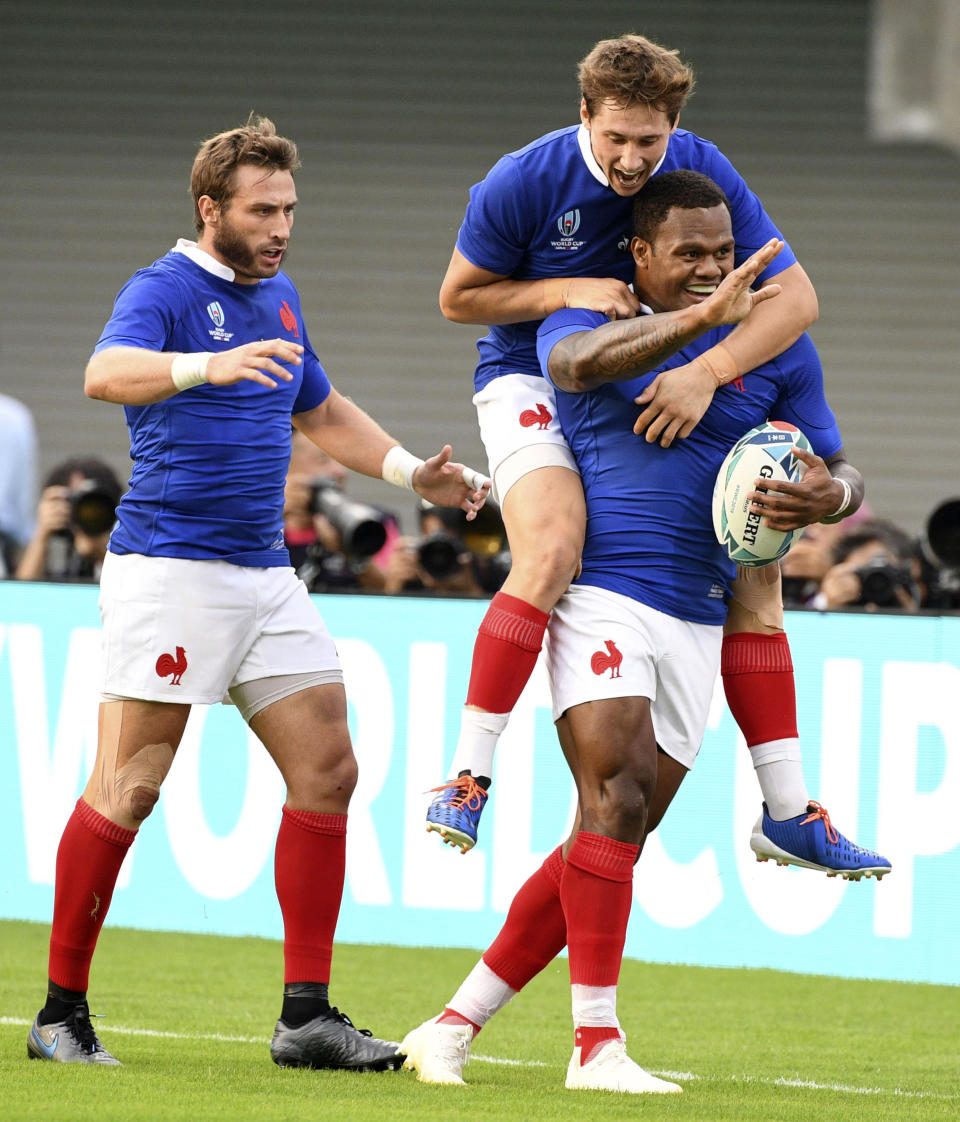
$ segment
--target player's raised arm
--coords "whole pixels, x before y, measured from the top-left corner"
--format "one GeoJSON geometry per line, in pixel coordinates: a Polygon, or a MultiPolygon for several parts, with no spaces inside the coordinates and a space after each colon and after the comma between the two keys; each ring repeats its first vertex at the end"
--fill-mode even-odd
{"type": "Polygon", "coordinates": [[[654,369],[686,344],[713,327],[738,323],[759,304],[776,297],[781,290],[774,284],[752,292],[750,285],[783,247],[781,239],[771,239],[763,248],[726,276],[711,295],[701,303],[675,311],[614,322],[591,331],[570,335],[559,341],[550,354],[549,371],[551,379],[557,387],[568,392],[582,392],[608,382],[625,380],[654,369]]]}

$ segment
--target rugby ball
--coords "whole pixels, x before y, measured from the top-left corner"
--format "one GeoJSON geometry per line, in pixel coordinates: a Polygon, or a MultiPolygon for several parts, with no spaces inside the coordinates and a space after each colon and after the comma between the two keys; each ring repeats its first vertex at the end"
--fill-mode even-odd
{"type": "Polygon", "coordinates": [[[767,488],[775,492],[777,482],[799,482],[807,466],[791,454],[794,447],[813,452],[810,443],[800,430],[786,422],[770,421],[749,431],[737,442],[723,461],[715,483],[712,504],[714,530],[718,540],[733,561],[743,566],[760,567],[776,562],[785,555],[803,530],[787,531],[774,530],[764,525],[761,516],[752,513],[747,495],[757,489],[756,480],[768,480],[767,488]]]}

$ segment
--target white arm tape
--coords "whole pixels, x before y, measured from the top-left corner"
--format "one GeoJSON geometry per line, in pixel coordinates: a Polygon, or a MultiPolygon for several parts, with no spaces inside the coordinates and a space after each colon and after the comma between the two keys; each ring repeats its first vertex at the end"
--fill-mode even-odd
{"type": "Polygon", "coordinates": [[[840,516],[846,511],[850,504],[852,499],[852,489],[850,483],[846,480],[838,477],[834,477],[840,482],[843,488],[843,497],[841,502],[837,509],[826,517],[831,518],[840,516]]]}
{"type": "Polygon", "coordinates": [[[415,456],[400,445],[395,445],[389,449],[385,456],[382,464],[381,475],[384,480],[399,487],[414,491],[413,478],[415,470],[425,462],[421,459],[415,456]]]}
{"type": "Polygon", "coordinates": [[[171,370],[171,377],[177,392],[205,383],[207,379],[206,369],[209,361],[212,356],[212,352],[178,353],[173,359],[171,370]]]}
{"type": "Polygon", "coordinates": [[[464,483],[471,489],[476,491],[481,490],[483,486],[489,482],[486,476],[472,468],[464,466],[462,473],[464,483]]]}

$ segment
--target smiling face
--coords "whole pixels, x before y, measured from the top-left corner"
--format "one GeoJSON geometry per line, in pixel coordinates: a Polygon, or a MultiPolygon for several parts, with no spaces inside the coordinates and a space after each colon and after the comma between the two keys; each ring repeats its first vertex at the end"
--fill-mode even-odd
{"type": "Polygon", "coordinates": [[[635,288],[638,298],[656,312],[673,311],[704,301],[734,266],[734,243],[729,212],[725,205],[715,207],[687,209],[672,206],[650,242],[634,236],[630,246],[635,262],[635,288]]]}
{"type": "Polygon", "coordinates": [[[676,119],[671,123],[667,114],[643,103],[620,107],[608,100],[602,102],[598,110],[590,117],[585,101],[581,101],[581,122],[589,130],[592,153],[613,190],[622,197],[632,197],[641,189],[665,153],[670,136],[676,128],[676,119]]]}
{"type": "Polygon", "coordinates": [[[198,201],[198,208],[204,224],[198,247],[233,270],[237,283],[252,284],[277,274],[287,250],[297,200],[292,172],[280,170],[268,171],[251,164],[240,164],[233,174],[231,196],[222,206],[205,194],[198,201]]]}

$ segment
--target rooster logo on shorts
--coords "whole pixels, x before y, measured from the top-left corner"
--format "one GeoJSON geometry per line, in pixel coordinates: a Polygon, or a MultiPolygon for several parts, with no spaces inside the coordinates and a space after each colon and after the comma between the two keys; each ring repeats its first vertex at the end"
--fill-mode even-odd
{"type": "Polygon", "coordinates": [[[520,425],[526,428],[530,428],[537,424],[539,430],[545,430],[552,419],[552,415],[547,408],[542,402],[538,402],[536,410],[532,409],[527,409],[521,412],[519,419],[520,425]]]}
{"type": "Polygon", "coordinates": [[[604,641],[606,651],[597,651],[592,654],[590,663],[593,673],[599,676],[609,669],[611,679],[621,677],[620,668],[623,656],[612,639],[604,641]]]}
{"type": "Polygon", "coordinates": [[[164,653],[159,656],[156,663],[156,673],[162,678],[172,675],[170,684],[179,686],[183,675],[188,665],[185,650],[182,646],[176,646],[176,658],[168,653],[164,653]]]}

